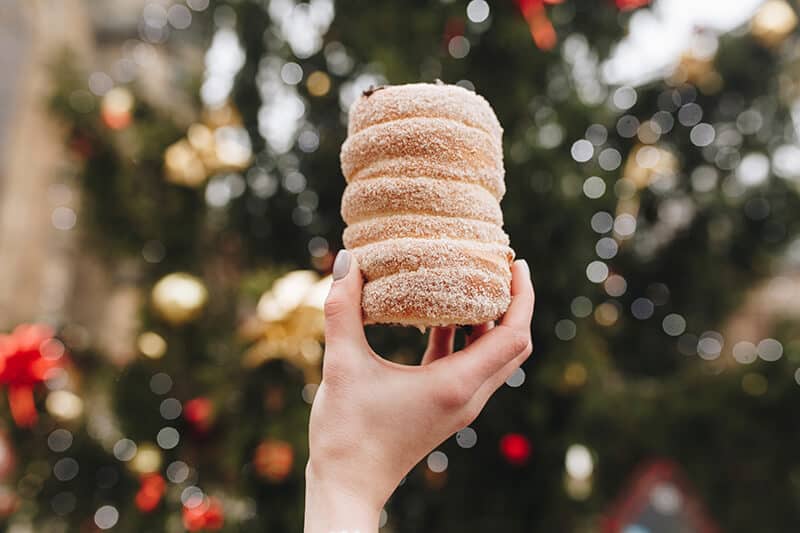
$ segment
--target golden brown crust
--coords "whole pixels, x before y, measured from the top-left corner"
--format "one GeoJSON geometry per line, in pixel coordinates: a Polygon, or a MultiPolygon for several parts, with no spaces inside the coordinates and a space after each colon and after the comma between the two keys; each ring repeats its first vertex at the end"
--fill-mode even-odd
{"type": "Polygon", "coordinates": [[[504,172],[503,168],[477,168],[465,169],[449,164],[444,164],[421,157],[403,157],[379,160],[353,174],[349,179],[350,184],[357,181],[385,177],[403,178],[426,177],[450,181],[459,181],[484,187],[499,201],[505,193],[504,172]]]}
{"type": "Polygon", "coordinates": [[[345,223],[352,224],[364,219],[400,213],[414,213],[473,219],[501,225],[503,220],[500,206],[491,194],[482,187],[468,183],[420,177],[421,178],[379,178],[355,181],[346,189],[342,199],[341,213],[345,223]]]}
{"type": "Polygon", "coordinates": [[[486,243],[493,243],[505,245],[509,244],[508,235],[497,225],[481,221],[458,218],[411,214],[401,214],[372,218],[350,225],[344,230],[343,237],[344,244],[348,249],[376,242],[407,237],[422,239],[446,239],[469,240],[486,243]]]}
{"type": "Polygon", "coordinates": [[[487,244],[461,240],[400,238],[378,242],[351,249],[357,260],[367,282],[401,272],[406,272],[424,269],[449,268],[479,268],[495,275],[506,282],[510,282],[510,273],[509,266],[514,257],[514,252],[508,246],[497,244],[487,244]]]}
{"type": "Polygon", "coordinates": [[[370,126],[411,116],[418,117],[443,118],[459,121],[469,126],[482,129],[496,139],[498,146],[501,142],[502,129],[489,103],[480,95],[458,86],[439,84],[416,83],[396,86],[386,86],[361,96],[350,109],[348,135],[352,135],[370,126]]]}
{"type": "Polygon", "coordinates": [[[503,162],[502,153],[485,131],[446,119],[412,117],[387,123],[377,124],[352,135],[343,143],[340,157],[343,174],[348,181],[374,164],[383,160],[399,158],[412,164],[418,159],[444,166],[452,166],[468,172],[493,172],[502,176],[503,162]]]}
{"type": "Polygon", "coordinates": [[[505,192],[501,128],[488,103],[482,97],[458,87],[444,85],[414,84],[380,89],[361,97],[350,110],[349,136],[341,148],[341,166],[348,183],[342,202],[342,215],[348,225],[343,234],[344,245],[353,252],[366,279],[361,300],[365,322],[409,325],[418,327],[479,324],[499,318],[510,304],[510,264],[514,256],[503,228],[499,201],[505,192]]]}
{"type": "Polygon", "coordinates": [[[510,284],[500,277],[488,274],[485,270],[476,268],[442,268],[438,269],[422,269],[411,272],[402,272],[381,278],[365,284],[362,299],[365,323],[389,323],[421,327],[455,325],[471,325],[484,323],[498,318],[507,308],[510,302],[510,284]]]}

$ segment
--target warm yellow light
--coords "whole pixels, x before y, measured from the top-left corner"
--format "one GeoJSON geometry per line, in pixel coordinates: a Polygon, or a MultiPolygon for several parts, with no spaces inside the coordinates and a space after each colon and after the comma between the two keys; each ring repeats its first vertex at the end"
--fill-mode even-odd
{"type": "Polygon", "coordinates": [[[221,167],[231,167],[235,169],[244,169],[249,165],[252,155],[252,149],[250,140],[247,131],[243,128],[236,126],[224,126],[214,131],[215,155],[221,167]]]}
{"type": "Polygon", "coordinates": [[[155,445],[148,443],[141,443],[138,447],[135,457],[130,461],[129,466],[135,473],[143,474],[155,472],[159,470],[162,464],[162,453],[155,445]]]}
{"type": "Polygon", "coordinates": [[[564,382],[571,387],[579,387],[584,385],[587,379],[587,372],[584,364],[572,362],[566,368],[564,374],[564,382]]]}
{"type": "Polygon", "coordinates": [[[53,416],[58,419],[66,421],[73,420],[79,417],[83,412],[83,402],[81,398],[74,393],[64,390],[58,390],[49,393],[45,402],[47,411],[53,416]]]}
{"type": "Polygon", "coordinates": [[[207,176],[205,167],[195,151],[187,140],[183,139],[168,147],[165,153],[165,167],[167,180],[175,184],[195,187],[200,185],[205,182],[207,176]]]}
{"type": "Polygon", "coordinates": [[[325,95],[330,91],[331,83],[330,77],[325,72],[319,71],[315,71],[309,75],[306,84],[310,95],[319,97],[325,95]]]}
{"type": "Polygon", "coordinates": [[[780,44],[795,28],[798,22],[797,16],[791,6],[784,0],[768,0],[758,10],[752,20],[751,25],[751,32],[760,42],[766,46],[775,46],[780,44]]]}
{"type": "Polygon", "coordinates": [[[332,276],[328,275],[314,284],[310,289],[303,300],[302,305],[310,307],[319,310],[323,310],[325,301],[326,300],[333,281],[332,276]]]}
{"type": "Polygon", "coordinates": [[[101,104],[101,115],[106,125],[113,129],[120,129],[124,128],[130,124],[132,117],[132,111],[134,103],[134,97],[128,89],[121,87],[117,87],[110,90],[103,96],[101,104]]]}
{"type": "Polygon", "coordinates": [[[619,317],[619,312],[616,306],[609,302],[605,302],[596,307],[594,315],[596,321],[599,325],[606,326],[610,326],[616,323],[619,317]]]}
{"type": "Polygon", "coordinates": [[[207,289],[199,278],[185,273],[174,273],[163,277],[152,289],[152,302],[157,313],[168,322],[173,325],[181,325],[196,319],[202,312],[206,304],[208,297],[207,289]]]}
{"type": "Polygon", "coordinates": [[[213,150],[214,146],[214,137],[212,132],[205,124],[195,123],[188,128],[187,134],[187,138],[192,147],[196,150],[202,152],[209,150],[213,150]]]}
{"type": "Polygon", "coordinates": [[[297,270],[289,273],[275,281],[271,289],[262,296],[258,304],[257,311],[259,318],[267,322],[284,320],[288,314],[299,306],[311,291],[318,279],[318,275],[312,270],[297,270]]]}
{"type": "Polygon", "coordinates": [[[165,355],[167,348],[167,344],[163,337],[153,332],[145,332],[138,336],[137,343],[138,347],[141,353],[147,357],[154,359],[159,359],[165,355]]]}

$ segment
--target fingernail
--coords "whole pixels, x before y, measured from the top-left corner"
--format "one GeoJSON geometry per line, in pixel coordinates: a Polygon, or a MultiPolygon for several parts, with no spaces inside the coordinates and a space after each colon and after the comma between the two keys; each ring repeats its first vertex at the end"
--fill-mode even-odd
{"type": "Polygon", "coordinates": [[[351,253],[347,250],[343,249],[338,252],[334,262],[332,273],[334,281],[342,279],[348,274],[351,262],[351,253]]]}
{"type": "Polygon", "coordinates": [[[525,269],[527,273],[529,278],[531,278],[531,273],[529,265],[525,259],[519,259],[517,262],[522,265],[525,269]]]}

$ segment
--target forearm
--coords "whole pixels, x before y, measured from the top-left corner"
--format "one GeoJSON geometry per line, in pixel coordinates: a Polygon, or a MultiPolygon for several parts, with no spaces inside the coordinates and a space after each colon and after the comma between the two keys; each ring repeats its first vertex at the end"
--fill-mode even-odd
{"type": "Polygon", "coordinates": [[[365,498],[339,486],[332,480],[322,480],[310,464],[306,469],[306,489],[304,533],[377,533],[381,507],[370,502],[365,498]]]}

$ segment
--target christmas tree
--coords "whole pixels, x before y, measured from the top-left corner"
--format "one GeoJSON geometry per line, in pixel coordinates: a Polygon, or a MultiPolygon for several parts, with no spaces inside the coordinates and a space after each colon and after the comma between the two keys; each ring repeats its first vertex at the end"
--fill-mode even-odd
{"type": "MultiPolygon", "coordinates": [[[[345,185],[338,159],[350,103],[369,86],[441,79],[476,91],[490,101],[503,125],[507,192],[502,204],[511,246],[532,265],[537,295],[533,356],[492,399],[476,422],[458,433],[409,474],[388,504],[381,522],[385,531],[612,531],[642,533],[675,531],[788,532],[800,526],[800,466],[795,451],[800,442],[791,407],[800,394],[800,339],[796,323],[800,158],[794,113],[798,87],[796,13],[785,0],[771,0],[725,27],[698,19],[697,28],[664,36],[675,2],[611,1],[422,2],[189,1],[146,4],[138,27],[139,39],[118,51],[136,59],[138,72],[128,77],[94,72],[67,56],[54,61],[52,108],[64,124],[83,201],[80,216],[84,246],[135,295],[120,304],[138,323],[120,357],[87,338],[80,323],[36,318],[0,338],[1,376],[8,401],[0,505],[10,531],[301,531],[308,412],[319,380],[324,326],[321,311],[333,256],[341,246],[340,198],[345,185]],[[627,488],[646,465],[666,460],[684,473],[659,477],[644,508],[627,488]],[[170,92],[154,91],[146,58],[167,47],[175,69],[170,92]],[[645,39],[679,42],[674,58],[647,62],[645,39]],[[202,59],[177,60],[187,41],[206,48],[202,59]]],[[[371,327],[366,331],[375,350],[398,362],[417,364],[425,339],[414,329],[371,327]]]]}

